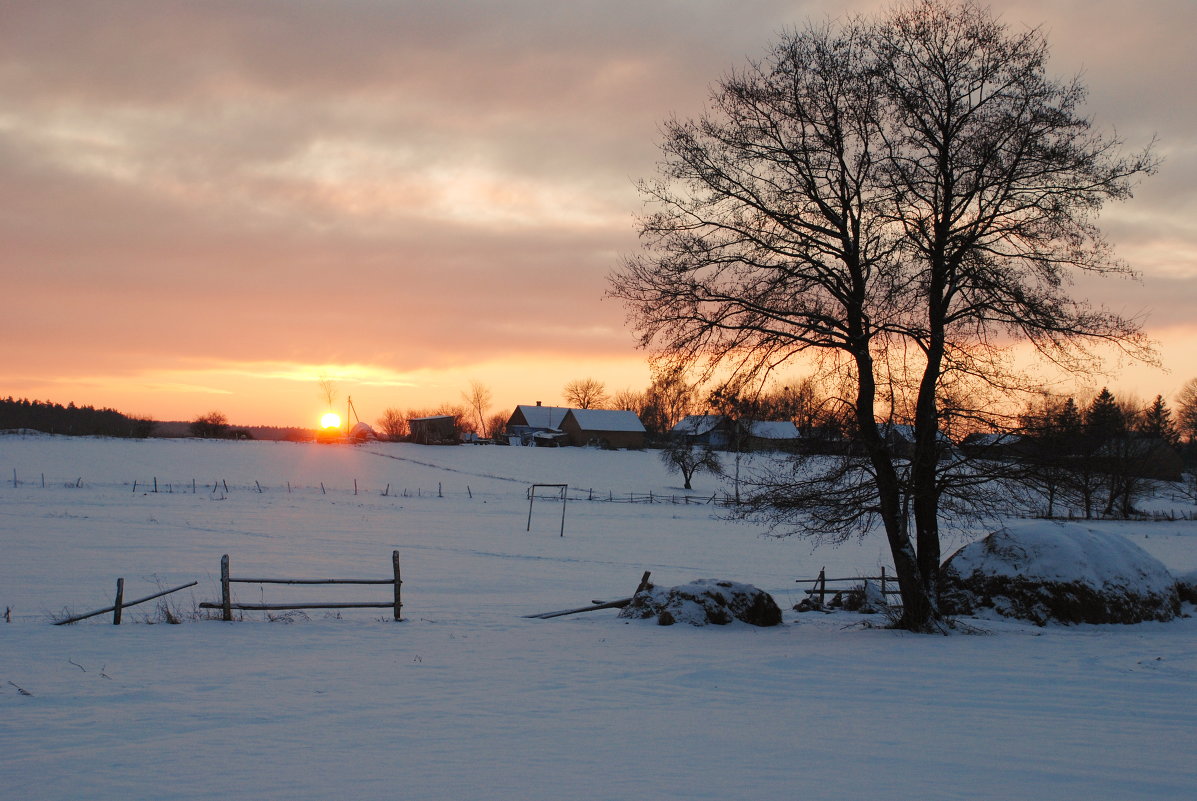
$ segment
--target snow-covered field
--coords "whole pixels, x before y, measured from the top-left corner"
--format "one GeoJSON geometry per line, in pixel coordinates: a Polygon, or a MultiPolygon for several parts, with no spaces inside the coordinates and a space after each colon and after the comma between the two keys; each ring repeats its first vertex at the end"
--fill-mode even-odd
{"type": "MultiPolygon", "coordinates": [[[[0,799],[836,799],[1191,799],[1197,786],[1197,618],[1129,626],[1037,627],[1008,622],[973,621],[989,635],[917,636],[871,627],[856,614],[795,614],[801,576],[870,574],[889,562],[880,537],[826,550],[726,522],[705,503],[618,504],[604,499],[632,492],[681,497],[680,482],[650,453],[484,447],[436,448],[381,443],[358,448],[278,443],[8,437],[0,445],[0,607],[11,607],[12,623],[0,623],[0,799]],[[405,621],[394,623],[386,610],[312,611],[268,621],[260,611],[233,623],[190,619],[182,625],[146,625],[155,603],[127,610],[120,628],[106,615],[69,627],[50,626],[53,616],[108,606],[120,576],[128,599],[197,579],[199,585],[170,597],[172,608],[191,619],[199,601],[219,599],[219,556],[229,553],[235,576],[388,578],[392,549],[402,556],[405,621]],[[709,576],[748,582],[770,591],[787,614],[780,628],[671,626],[618,619],[614,609],[542,621],[521,616],[629,596],[645,570],[666,586],[709,576]],[[566,506],[563,538],[559,502],[536,502],[527,532],[531,483],[568,483],[575,498],[566,506]]],[[[1100,524],[1135,541],[1177,574],[1197,569],[1197,523],[1100,524]]],[[[390,588],[235,585],[239,601],[385,600],[390,588]]],[[[719,486],[700,475],[692,498],[707,499],[719,486]]]]}

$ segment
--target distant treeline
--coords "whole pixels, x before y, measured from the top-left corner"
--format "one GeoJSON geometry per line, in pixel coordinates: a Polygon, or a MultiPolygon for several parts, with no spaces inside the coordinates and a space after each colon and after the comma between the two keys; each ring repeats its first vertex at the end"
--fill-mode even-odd
{"type": "Polygon", "coordinates": [[[65,406],[47,401],[15,399],[10,396],[0,401],[0,429],[31,429],[47,433],[80,436],[103,436],[137,438],[146,438],[153,434],[155,424],[152,420],[129,417],[115,410],[106,408],[100,409],[90,406],[77,406],[72,402],[65,406]]]}

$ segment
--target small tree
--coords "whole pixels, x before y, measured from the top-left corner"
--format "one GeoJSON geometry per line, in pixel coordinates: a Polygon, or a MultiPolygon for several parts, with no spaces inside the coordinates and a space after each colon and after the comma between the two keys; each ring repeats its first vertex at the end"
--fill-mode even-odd
{"type": "Polygon", "coordinates": [[[224,436],[229,428],[227,418],[222,412],[212,411],[204,415],[199,416],[191,423],[189,428],[192,436],[199,438],[220,438],[224,436]]]}
{"type": "Polygon", "coordinates": [[[401,441],[409,435],[409,427],[406,416],[400,409],[392,407],[386,409],[378,421],[378,426],[385,439],[394,442],[401,441]]]}
{"type": "Polygon", "coordinates": [[[509,418],[506,414],[499,413],[489,416],[486,421],[485,436],[492,439],[500,435],[504,430],[509,418]]]}
{"type": "Polygon", "coordinates": [[[704,471],[716,476],[723,475],[723,469],[717,453],[708,446],[697,447],[687,437],[678,437],[671,440],[660,452],[660,458],[670,472],[680,472],[684,480],[684,489],[692,490],[691,480],[696,473],[704,471]]]}

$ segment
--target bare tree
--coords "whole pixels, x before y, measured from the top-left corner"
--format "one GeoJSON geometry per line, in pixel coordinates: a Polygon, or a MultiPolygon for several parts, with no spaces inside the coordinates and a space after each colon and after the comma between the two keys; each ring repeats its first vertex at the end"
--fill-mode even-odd
{"type": "Polygon", "coordinates": [[[1186,382],[1177,395],[1176,400],[1178,413],[1177,418],[1177,427],[1181,436],[1191,444],[1197,443],[1197,377],[1186,382]]]}
{"type": "Polygon", "coordinates": [[[479,381],[472,381],[468,392],[463,392],[462,397],[466,401],[476,420],[477,424],[476,431],[483,436],[487,436],[486,412],[489,408],[493,399],[491,390],[479,381]]]}
{"type": "Polygon", "coordinates": [[[338,390],[336,384],[330,377],[324,376],[320,376],[317,380],[318,387],[322,398],[325,402],[327,409],[331,410],[338,394],[338,390]]]}
{"type": "Polygon", "coordinates": [[[509,419],[508,415],[499,413],[492,415],[486,419],[486,425],[484,433],[487,438],[492,438],[496,437],[503,432],[509,419]]]}
{"type": "Polygon", "coordinates": [[[192,436],[200,438],[221,438],[227,435],[229,427],[226,415],[219,411],[212,411],[194,419],[190,424],[189,429],[192,436]]]}
{"type": "Polygon", "coordinates": [[[692,490],[692,478],[696,473],[704,471],[716,476],[722,475],[723,469],[718,454],[708,446],[697,446],[686,437],[675,437],[660,452],[660,457],[664,465],[672,472],[681,472],[684,482],[684,489],[692,490]]]}
{"type": "Polygon", "coordinates": [[[638,415],[642,412],[646,402],[646,398],[645,393],[626,388],[615,393],[611,396],[610,403],[611,407],[618,410],[622,410],[635,411],[638,415]]]}
{"type": "MultiPolygon", "coordinates": [[[[984,497],[970,467],[943,457],[941,422],[945,388],[964,399],[988,385],[1004,391],[1021,384],[1005,363],[1003,342],[1025,340],[1061,364],[1083,369],[1087,343],[1110,342],[1142,356],[1144,345],[1134,323],[1077,302],[1063,292],[1071,272],[1125,273],[1091,220],[1103,203],[1128,197],[1133,179],[1154,169],[1151,153],[1124,159],[1119,141],[1094,131],[1079,109],[1085,92],[1078,82],[1057,82],[1046,75],[1047,44],[1040,31],[1011,32],[976,4],[915,0],[879,18],[785,34],[767,57],[723,79],[713,94],[710,113],[698,120],[666,122],[662,178],[641,187],[654,209],[641,223],[647,253],[628,258],[612,278],[611,294],[626,301],[642,345],[679,365],[703,365],[703,375],[730,374],[734,382],[764,376],[801,354],[814,353],[824,373],[850,377],[858,456],[822,470],[811,464],[791,482],[765,481],[750,511],[785,531],[845,535],[869,530],[879,518],[889,543],[903,599],[903,626],[920,632],[939,628],[940,519],[984,497]],[[900,408],[909,398],[915,439],[908,459],[878,431],[879,413],[900,408]]],[[[979,419],[990,411],[983,403],[958,412],[979,419]]]]}
{"type": "Polygon", "coordinates": [[[390,441],[397,442],[408,436],[409,428],[407,417],[400,409],[392,407],[386,409],[377,422],[385,438],[390,441]]]}
{"type": "Polygon", "coordinates": [[[601,408],[607,403],[607,396],[605,385],[600,381],[590,378],[573,380],[567,384],[563,390],[563,395],[567,404],[573,408],[584,409],[594,409],[601,408]]]}

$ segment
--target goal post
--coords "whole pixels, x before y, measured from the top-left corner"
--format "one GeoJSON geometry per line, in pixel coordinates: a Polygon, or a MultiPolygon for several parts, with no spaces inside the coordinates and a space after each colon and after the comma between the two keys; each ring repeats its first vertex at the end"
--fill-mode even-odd
{"type": "Polygon", "coordinates": [[[557,490],[558,496],[561,502],[561,513],[560,536],[563,537],[568,488],[568,484],[532,484],[529,489],[529,510],[526,531],[530,531],[533,507],[536,497],[536,492],[537,488],[553,489],[557,490]]]}

